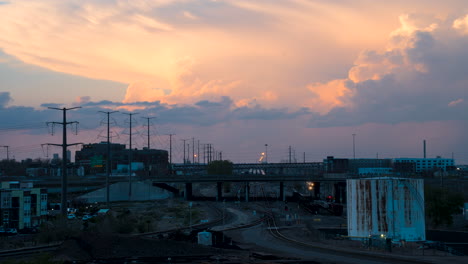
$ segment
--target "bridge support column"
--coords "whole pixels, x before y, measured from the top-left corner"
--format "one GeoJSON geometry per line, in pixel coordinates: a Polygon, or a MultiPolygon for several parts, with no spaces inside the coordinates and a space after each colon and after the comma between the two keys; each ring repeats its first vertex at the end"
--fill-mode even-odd
{"type": "Polygon", "coordinates": [[[184,198],[187,200],[191,200],[192,198],[192,183],[186,183],[185,186],[184,198]]]}
{"type": "Polygon", "coordinates": [[[217,192],[216,201],[222,201],[222,192],[223,182],[217,182],[217,192]]]}
{"type": "Polygon", "coordinates": [[[281,201],[285,201],[286,200],[284,189],[284,182],[280,182],[280,186],[279,199],[281,199],[281,201]]]}
{"type": "Polygon", "coordinates": [[[249,198],[250,188],[249,182],[246,182],[245,185],[245,202],[249,202],[249,198]]]}
{"type": "Polygon", "coordinates": [[[320,194],[321,190],[319,189],[321,189],[320,182],[314,182],[314,193],[315,199],[321,199],[321,195],[320,194]]]}

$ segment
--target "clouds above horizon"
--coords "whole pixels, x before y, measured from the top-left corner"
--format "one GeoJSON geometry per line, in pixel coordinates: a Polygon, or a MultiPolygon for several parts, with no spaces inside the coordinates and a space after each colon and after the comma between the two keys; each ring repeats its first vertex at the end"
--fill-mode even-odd
{"type": "MultiPolygon", "coordinates": [[[[304,108],[296,111],[291,111],[285,108],[265,108],[257,104],[253,104],[249,106],[236,107],[230,97],[222,97],[220,101],[211,101],[205,100],[197,102],[192,105],[172,105],[159,102],[146,102],[148,101],[128,103],[107,101],[92,101],[88,95],[84,97],[76,99],[74,106],[80,106],[81,108],[67,113],[70,117],[84,125],[85,129],[94,129],[99,126],[102,119],[100,111],[113,111],[118,110],[123,113],[132,111],[143,116],[157,117],[159,124],[165,125],[169,124],[174,126],[179,125],[210,126],[230,121],[245,120],[279,120],[292,119],[310,114],[309,110],[304,108]]],[[[2,122],[0,129],[11,127],[17,127],[21,128],[31,122],[38,123],[44,123],[56,120],[61,120],[61,112],[47,109],[49,107],[62,108],[67,106],[54,103],[43,103],[40,109],[36,109],[31,107],[17,106],[7,106],[7,103],[13,100],[8,92],[0,92],[0,118],[2,122]]]]}
{"type": "Polygon", "coordinates": [[[468,88],[468,76],[466,72],[468,65],[468,34],[457,23],[450,21],[438,21],[434,18],[422,17],[415,15],[405,15],[400,17],[401,27],[393,32],[392,36],[386,48],[381,50],[367,50],[362,52],[348,72],[348,78],[335,80],[325,84],[315,84],[315,87],[341,85],[342,96],[338,98],[342,104],[335,107],[329,112],[311,120],[311,126],[336,126],[340,124],[347,126],[358,125],[368,123],[386,123],[419,122],[450,120],[466,120],[468,88]]]}
{"type": "MultiPolygon", "coordinates": [[[[15,130],[36,135],[47,132],[44,122],[61,120],[61,112],[46,109],[46,107],[83,106],[80,110],[70,111],[70,120],[77,120],[87,132],[102,126],[104,116],[97,111],[138,112],[137,120],[144,116],[154,116],[163,130],[220,142],[249,149],[256,144],[262,148],[263,144],[295,144],[315,149],[317,144],[323,153],[345,155],[350,135],[356,133],[368,141],[366,156],[391,148],[395,154],[400,148],[410,153],[409,146],[424,138],[436,143],[442,153],[463,152],[466,141],[468,101],[468,10],[465,0],[397,0],[378,3],[372,0],[310,1],[299,0],[281,1],[260,0],[256,1],[229,0],[203,1],[163,0],[159,1],[87,0],[0,1],[0,115],[2,132],[15,130]],[[407,138],[400,138],[405,131],[414,132],[407,138]]],[[[126,126],[126,115],[113,115],[123,130],[126,126]]],[[[12,134],[9,140],[23,142],[19,134],[12,134]]],[[[48,142],[33,137],[30,142],[48,142]]]]}
{"type": "MultiPolygon", "coordinates": [[[[336,98],[343,95],[341,89],[328,86],[318,89],[309,89],[315,83],[324,83],[336,78],[343,78],[358,52],[366,48],[375,48],[383,44],[390,33],[397,25],[397,15],[404,10],[418,9],[419,1],[409,4],[404,1],[387,2],[384,15],[380,13],[365,0],[334,3],[327,1],[255,1],[163,1],[66,1],[48,0],[40,1],[24,0],[1,6],[4,15],[0,18],[0,48],[24,62],[56,71],[92,78],[109,80],[129,84],[125,93],[121,95],[124,102],[159,101],[172,104],[179,103],[194,103],[201,100],[216,100],[223,96],[230,96],[238,107],[255,101],[267,107],[306,107],[323,114],[336,107],[344,105],[336,98]]],[[[432,11],[437,10],[444,17],[449,12],[448,8],[434,1],[424,4],[425,9],[432,11]]],[[[455,5],[461,1],[450,0],[455,5]]]]}

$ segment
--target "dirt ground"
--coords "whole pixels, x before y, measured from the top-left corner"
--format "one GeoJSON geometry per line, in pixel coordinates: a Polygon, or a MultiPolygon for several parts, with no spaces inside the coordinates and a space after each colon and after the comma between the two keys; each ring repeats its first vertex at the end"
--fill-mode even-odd
{"type": "MultiPolygon", "coordinates": [[[[362,242],[342,239],[337,233],[346,228],[346,218],[328,215],[313,215],[304,211],[294,203],[289,203],[286,208],[284,202],[269,203],[267,207],[264,202],[228,202],[224,203],[206,202],[188,202],[181,199],[170,199],[161,201],[122,203],[113,204],[108,218],[102,216],[95,221],[91,221],[85,225],[81,219],[67,220],[67,228],[72,227],[76,232],[70,234],[59,249],[54,254],[54,259],[62,261],[85,261],[93,259],[118,258],[136,256],[155,257],[172,255],[173,256],[205,256],[209,258],[217,258],[203,263],[214,263],[220,259],[233,263],[253,263],[264,261],[257,258],[252,258],[253,253],[265,252],[269,254],[275,255],[276,251],[257,245],[251,241],[245,241],[239,230],[226,232],[243,250],[223,250],[218,248],[208,247],[185,241],[154,240],[136,237],[133,235],[144,233],[183,227],[212,220],[218,217],[219,212],[215,212],[212,206],[217,206],[226,213],[232,215],[224,225],[216,230],[221,230],[245,224],[260,218],[265,212],[271,210],[277,217],[277,223],[282,233],[287,236],[320,247],[359,251],[368,253],[397,255],[415,257],[424,256],[445,257],[447,253],[434,250],[420,250],[420,244],[410,243],[401,246],[393,247],[391,253],[381,248],[366,248],[362,242]]],[[[281,260],[270,260],[270,263],[284,263],[296,259],[294,255],[281,254],[281,260]]],[[[51,227],[50,232],[60,232],[56,227],[51,227]]],[[[451,257],[450,262],[457,263],[458,259],[451,257]]],[[[441,263],[449,259],[445,258],[441,263]]]]}

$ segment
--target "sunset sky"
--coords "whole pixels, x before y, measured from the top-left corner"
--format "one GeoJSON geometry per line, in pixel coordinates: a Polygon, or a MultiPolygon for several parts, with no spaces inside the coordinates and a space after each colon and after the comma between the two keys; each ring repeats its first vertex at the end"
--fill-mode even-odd
{"type": "MultiPolygon", "coordinates": [[[[241,0],[186,1],[182,0],[131,1],[111,0],[13,0],[0,2],[0,146],[9,145],[10,156],[17,159],[50,157],[52,153],[60,153],[60,148],[40,146],[45,143],[61,143],[61,127],[46,127],[46,121],[61,121],[61,112],[46,107],[83,107],[68,113],[68,119],[80,122],[77,135],[70,126],[69,142],[91,143],[105,141],[105,116],[97,111],[121,111],[112,115],[113,142],[128,144],[128,116],[121,113],[134,112],[134,148],[146,147],[146,117],[151,117],[151,147],[169,149],[169,134],[173,133],[174,161],[180,162],[183,154],[182,138],[212,144],[227,159],[237,162],[256,162],[268,143],[268,162],[279,162],[289,159],[289,145],[298,161],[319,161],[327,156],[353,157],[353,134],[355,134],[356,158],[376,158],[423,157],[422,141],[427,140],[427,157],[455,157],[456,164],[468,164],[468,6],[466,0],[396,0],[392,1],[346,0],[245,1],[241,0]]],[[[6,158],[6,148],[0,148],[0,159],[6,158]]]]}

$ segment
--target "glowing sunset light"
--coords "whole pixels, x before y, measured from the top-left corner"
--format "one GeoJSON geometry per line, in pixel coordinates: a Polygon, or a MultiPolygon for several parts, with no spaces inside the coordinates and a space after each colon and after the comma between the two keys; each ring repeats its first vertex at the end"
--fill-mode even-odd
{"type": "MultiPolygon", "coordinates": [[[[437,1],[433,0],[395,1],[378,3],[370,0],[345,1],[307,0],[273,1],[268,0],[248,1],[230,0],[202,1],[42,0],[0,1],[0,116],[5,124],[22,122],[51,121],[56,115],[43,110],[49,106],[66,105],[83,106],[82,110],[71,113],[71,118],[83,118],[85,130],[94,131],[99,126],[94,113],[105,109],[135,111],[158,117],[158,134],[176,134],[182,138],[205,137],[202,141],[218,144],[220,148],[238,148],[245,152],[234,157],[250,156],[249,160],[257,162],[259,150],[251,147],[259,142],[283,142],[268,150],[268,162],[283,159],[285,149],[295,144],[316,159],[328,155],[349,155],[349,142],[340,140],[350,134],[369,135],[368,156],[389,148],[388,156],[419,155],[418,142],[423,138],[433,143],[438,155],[446,156],[454,152],[468,164],[467,140],[462,135],[467,132],[468,88],[468,12],[465,0],[437,1]],[[418,133],[403,139],[401,135],[407,127],[418,133]],[[391,131],[384,139],[380,137],[385,130],[391,131]]],[[[42,132],[22,131],[31,143],[42,132]]],[[[167,147],[167,140],[159,139],[160,148],[167,147]]],[[[229,150],[223,150],[223,157],[230,158],[229,150]]],[[[18,135],[12,135],[10,140],[20,140],[18,135]]]]}

